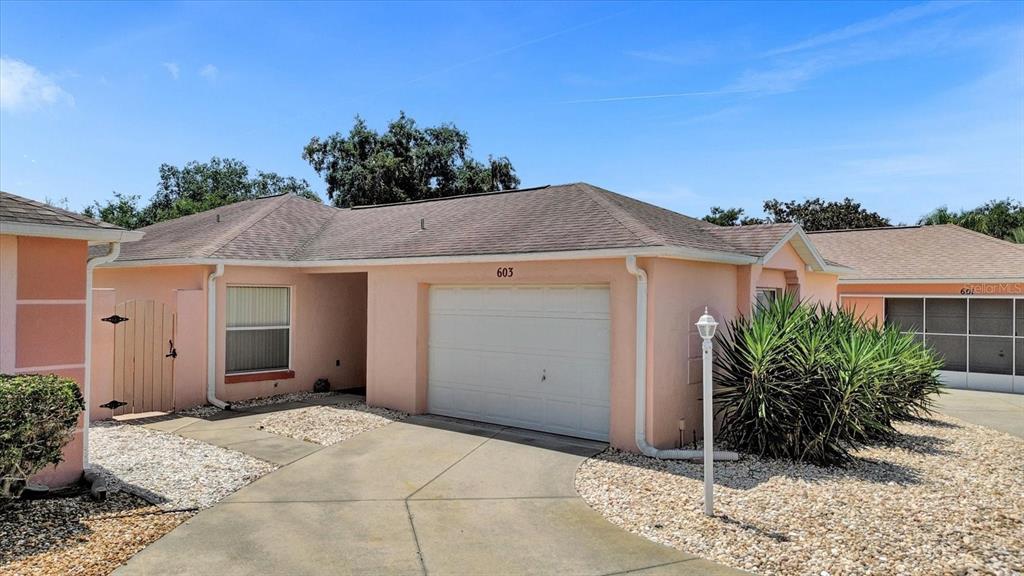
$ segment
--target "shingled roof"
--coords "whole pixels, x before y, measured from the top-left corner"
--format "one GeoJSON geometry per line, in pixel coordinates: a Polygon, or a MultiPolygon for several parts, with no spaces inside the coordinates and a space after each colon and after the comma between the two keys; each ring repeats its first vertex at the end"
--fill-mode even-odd
{"type": "Polygon", "coordinates": [[[578,183],[395,204],[338,209],[289,194],[247,201],[142,228],[146,235],[142,241],[124,247],[118,262],[170,259],[287,261],[304,262],[558,252],[585,250],[652,248],[675,248],[716,259],[752,262],[765,255],[795,227],[791,224],[724,228],[584,183],[578,183]]]}
{"type": "Polygon", "coordinates": [[[855,270],[841,276],[840,281],[864,281],[923,280],[927,281],[946,280],[953,282],[976,280],[1005,280],[1024,281],[1024,245],[1011,243],[953,225],[934,225],[821,232],[809,233],[812,242],[826,258],[841,262],[855,270]]]}
{"type": "Polygon", "coordinates": [[[130,241],[142,235],[140,233],[128,231],[117,226],[43,203],[6,192],[0,191],[0,232],[13,234],[79,238],[100,241],[130,241]]]}

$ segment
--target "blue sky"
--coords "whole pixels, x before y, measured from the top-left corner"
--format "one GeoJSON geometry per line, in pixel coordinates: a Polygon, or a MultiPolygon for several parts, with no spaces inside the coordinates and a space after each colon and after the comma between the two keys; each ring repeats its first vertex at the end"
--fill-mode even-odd
{"type": "Polygon", "coordinates": [[[1024,198],[1024,3],[767,3],[289,4],[88,4],[0,2],[0,188],[37,199],[67,197],[73,210],[118,191],[149,198],[155,190],[158,166],[219,156],[239,158],[255,169],[306,178],[322,193],[325,184],[300,157],[308,138],[348,130],[356,113],[380,129],[402,109],[422,124],[453,122],[469,132],[475,156],[509,155],[525,185],[585,181],[699,217],[713,205],[742,207],[757,215],[765,198],[851,197],[898,222],[912,222],[935,206],[971,207],[994,197],[1024,198]]]}

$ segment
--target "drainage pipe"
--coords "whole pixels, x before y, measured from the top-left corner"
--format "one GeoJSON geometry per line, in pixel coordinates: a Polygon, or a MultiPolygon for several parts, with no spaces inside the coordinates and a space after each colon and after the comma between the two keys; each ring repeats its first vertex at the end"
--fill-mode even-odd
{"type": "MultiPolygon", "coordinates": [[[[678,459],[695,460],[703,458],[703,450],[657,449],[646,441],[646,387],[647,351],[648,281],[646,271],[638,266],[636,256],[631,255],[626,258],[626,267],[628,272],[636,277],[637,284],[636,305],[636,319],[635,406],[635,439],[637,448],[646,456],[662,459],[678,459]]],[[[734,452],[715,451],[713,455],[715,460],[737,460],[739,455],[734,452]]]]}
{"type": "Polygon", "coordinates": [[[91,371],[92,366],[91,357],[92,352],[93,314],[93,270],[97,266],[111,262],[119,256],[121,246],[120,242],[109,242],[107,254],[90,257],[87,261],[86,272],[85,328],[84,359],[84,375],[83,380],[85,412],[82,432],[83,436],[83,469],[88,469],[90,465],[89,460],[89,430],[91,414],[90,406],[91,402],[91,388],[92,384],[91,371]]]}
{"type": "Polygon", "coordinates": [[[207,402],[212,405],[225,410],[230,410],[230,405],[216,397],[217,337],[217,281],[224,273],[224,264],[217,264],[215,270],[209,275],[208,282],[207,337],[207,402]]]}

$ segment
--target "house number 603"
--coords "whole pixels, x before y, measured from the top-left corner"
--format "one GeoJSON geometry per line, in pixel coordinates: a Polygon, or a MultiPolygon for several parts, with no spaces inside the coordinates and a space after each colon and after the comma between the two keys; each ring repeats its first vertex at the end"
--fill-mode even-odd
{"type": "Polygon", "coordinates": [[[509,278],[513,277],[514,273],[514,267],[499,267],[496,272],[497,278],[509,278]]]}

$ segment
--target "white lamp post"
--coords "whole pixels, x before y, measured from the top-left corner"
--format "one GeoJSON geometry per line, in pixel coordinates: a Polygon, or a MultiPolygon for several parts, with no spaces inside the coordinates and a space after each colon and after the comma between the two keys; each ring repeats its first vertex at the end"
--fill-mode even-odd
{"type": "Polygon", "coordinates": [[[696,324],[699,334],[703,340],[702,347],[703,371],[703,417],[704,439],[703,451],[704,461],[704,513],[708,516],[713,516],[713,413],[712,390],[712,341],[718,324],[705,307],[705,311],[696,324]]]}

